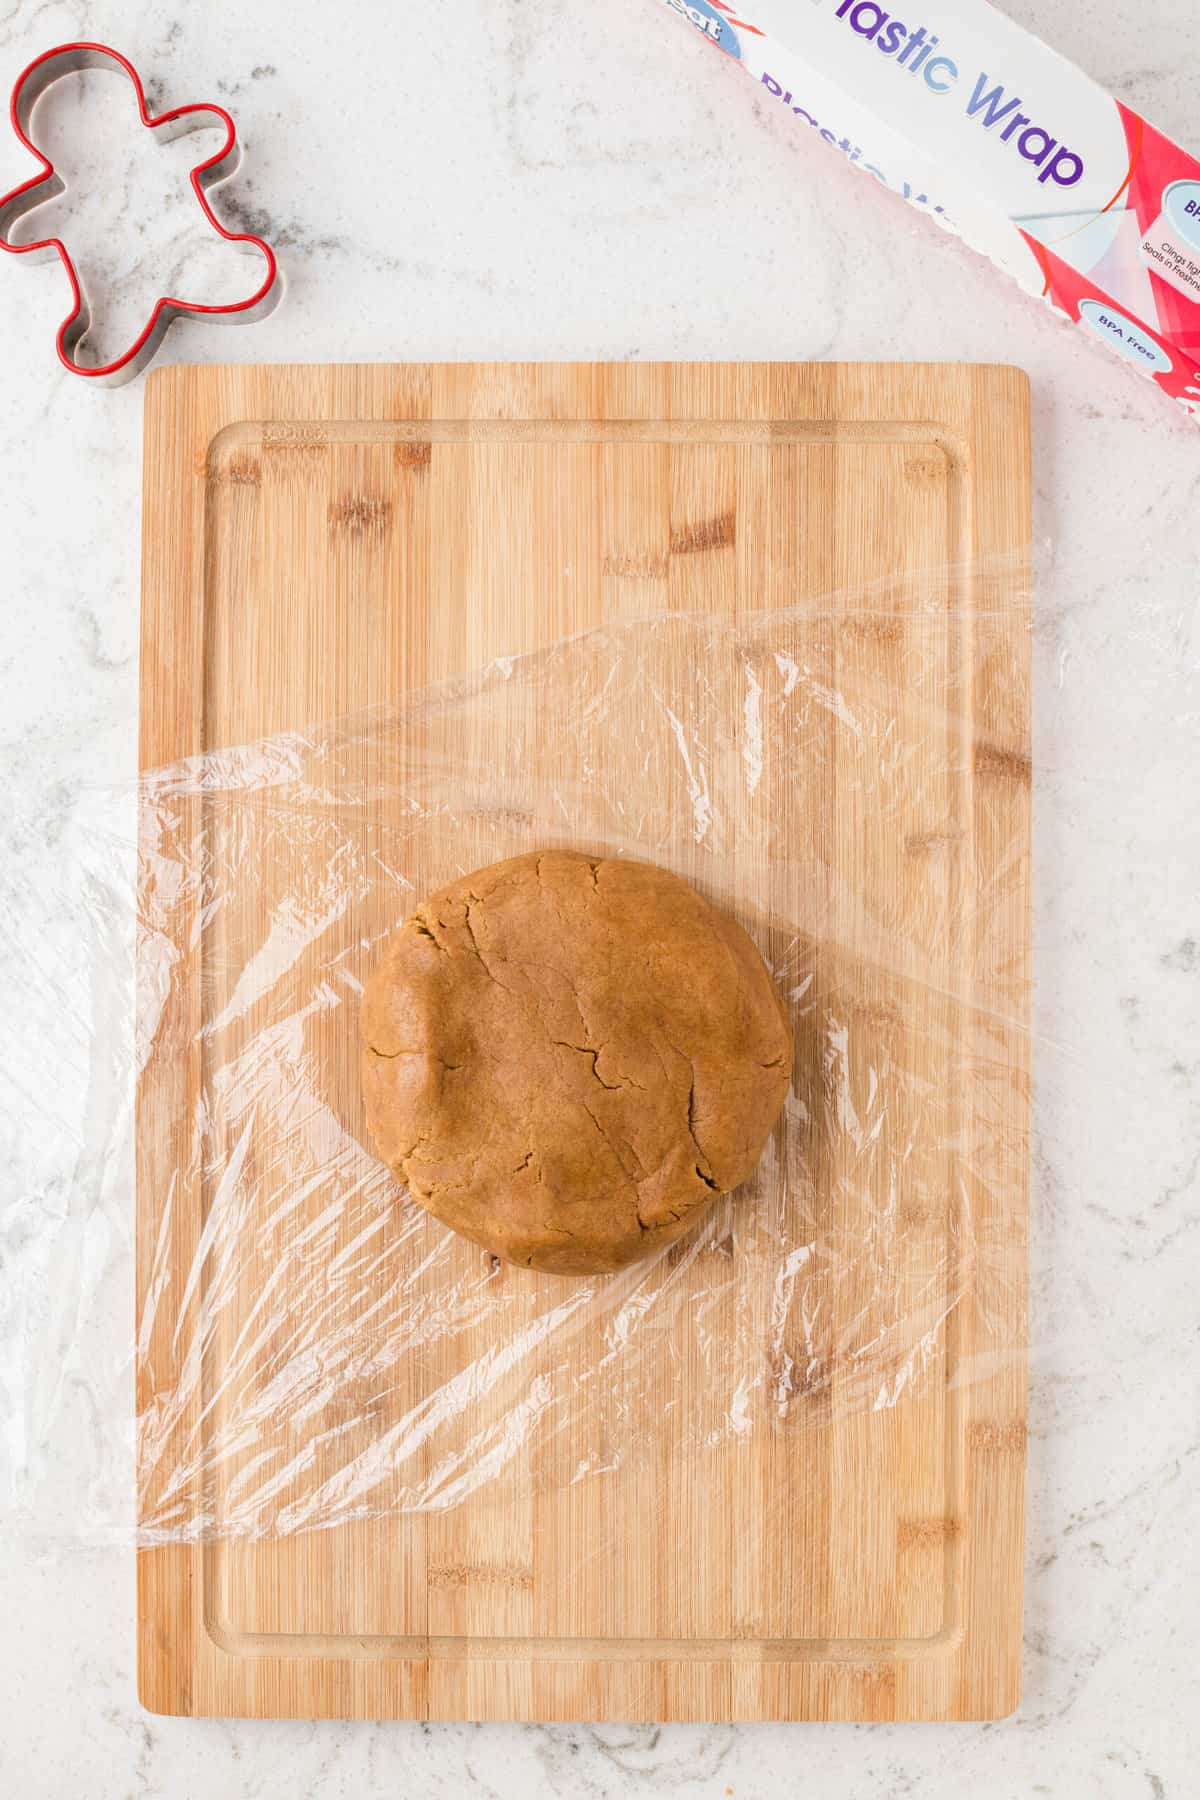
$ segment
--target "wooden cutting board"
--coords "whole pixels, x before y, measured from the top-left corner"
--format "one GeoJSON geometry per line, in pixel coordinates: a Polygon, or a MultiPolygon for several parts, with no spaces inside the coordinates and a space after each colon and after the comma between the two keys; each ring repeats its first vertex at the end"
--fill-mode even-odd
{"type": "MultiPolygon", "coordinates": [[[[1024,1231],[1027,1205],[1030,777],[1027,588],[1020,565],[1031,535],[1027,383],[1014,369],[961,365],[638,365],[169,368],[150,376],[146,400],[141,756],[144,768],[383,703],[593,625],[668,610],[736,614],[833,595],[815,654],[831,681],[864,657],[898,709],[926,709],[885,830],[836,805],[836,763],[804,772],[806,801],[786,830],[820,834],[834,880],[829,938],[813,959],[869,971],[849,1000],[864,1069],[894,1053],[896,1034],[987,1137],[985,1178],[938,1145],[940,1201],[900,1212],[889,1254],[952,1269],[963,1294],[928,1346],[930,1377],[906,1404],[817,1420],[809,1431],[729,1439],[701,1456],[677,1451],[665,1411],[660,1452],[593,1481],[528,1484],[519,1467],[488,1496],[445,1511],[378,1518],[279,1539],[163,1545],[138,1552],[140,1696],[152,1711],[202,1715],[558,1720],[993,1719],[1012,1711],[1019,1692],[1025,1439],[1024,1231]],[[904,915],[929,958],[954,957],[952,1005],[928,972],[889,1001],[861,932],[873,897],[904,915]],[[934,567],[952,571],[941,583],[879,589],[891,618],[858,613],[862,586],[934,567]],[[957,894],[973,929],[948,946],[936,933],[946,894],[957,894]],[[987,1246],[988,1318],[982,1325],[973,1247],[987,1246]],[[919,629],[926,651],[906,658],[906,637],[919,629]],[[906,689],[917,666],[933,694],[906,689]]],[[[181,988],[145,1062],[138,1109],[139,1410],[182,1390],[196,1320],[161,1301],[164,1275],[184,1290],[213,1202],[185,1147],[215,1033],[187,922],[180,928],[181,988]]],[[[240,1324],[236,1302],[204,1348],[217,1391],[240,1324]]],[[[329,1076],[356,1111],[354,1049],[332,1045],[329,1076]]],[[[261,1247],[247,1251],[246,1312],[272,1271],[261,1247]]],[[[788,905],[764,865],[761,908],[788,905]]],[[[183,1424],[203,1434],[198,1383],[183,1424]]],[[[221,1469],[204,1501],[221,1513],[221,1469]]],[[[383,1430],[389,1396],[372,1397],[383,1430]]]]}

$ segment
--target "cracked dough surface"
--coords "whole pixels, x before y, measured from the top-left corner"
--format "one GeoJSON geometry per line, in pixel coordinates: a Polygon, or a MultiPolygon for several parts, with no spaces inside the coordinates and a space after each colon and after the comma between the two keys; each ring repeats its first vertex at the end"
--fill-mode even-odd
{"type": "Polygon", "coordinates": [[[750,1176],[783,1105],[791,1074],[792,1038],[783,1005],[759,952],[744,931],[681,879],[652,865],[548,850],[510,859],[458,880],[431,896],[391,939],[365,990],[361,1020],[365,1112],[381,1155],[417,1201],[442,1221],[509,1262],[563,1275],[615,1270],[662,1247],[691,1228],[714,1198],[750,1176]]]}

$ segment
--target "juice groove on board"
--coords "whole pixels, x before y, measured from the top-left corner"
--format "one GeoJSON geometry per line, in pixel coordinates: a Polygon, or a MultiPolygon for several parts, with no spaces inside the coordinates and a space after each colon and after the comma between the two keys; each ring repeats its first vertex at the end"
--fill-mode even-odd
{"type": "MultiPolygon", "coordinates": [[[[814,947],[823,982],[838,983],[854,962],[855,1056],[930,1062],[950,1106],[973,1111],[975,1070],[959,1007],[897,969],[855,959],[855,918],[838,894],[888,894],[910,944],[924,944],[957,894],[989,890],[1003,860],[1029,847],[1029,682],[996,682],[996,666],[1026,668],[1029,453],[1025,380],[1001,367],[714,365],[171,368],[153,376],[147,390],[142,683],[142,767],[389,703],[501,656],[536,650],[589,626],[665,611],[735,615],[840,594],[806,643],[813,676],[834,692],[850,667],[885,686],[902,721],[930,704],[905,686],[906,589],[892,589],[895,617],[855,610],[863,584],[933,567],[952,571],[943,623],[922,621],[955,704],[924,728],[909,837],[873,836],[837,798],[855,777],[832,727],[820,766],[797,775],[783,841],[810,836],[840,880],[820,899],[830,944],[814,947]],[[990,556],[1013,556],[1011,573],[980,582],[975,569],[990,556]]],[[[547,1719],[989,1718],[1011,1711],[1019,1690],[1025,1403],[1022,1353],[956,1386],[955,1369],[974,1368],[971,1309],[958,1307],[943,1327],[941,1374],[908,1406],[842,1415],[802,1435],[738,1439],[699,1457],[662,1452],[602,1480],[567,1485],[576,1450],[566,1433],[534,1480],[522,1459],[481,1498],[445,1512],[383,1517],[287,1538],[164,1546],[139,1552],[139,1691],[153,1710],[196,1714],[547,1719]]],[[[231,956],[256,919],[231,912],[179,949],[191,962],[141,1079],[138,1104],[139,1308],[172,1181],[172,1256],[188,1269],[211,1199],[183,1156],[195,1097],[226,1048],[206,1012],[200,960],[231,956]]],[[[989,943],[954,945],[959,993],[983,970],[1003,970],[1011,1083],[986,1099],[1002,1179],[970,1192],[976,1233],[1005,1208],[1004,1243],[1019,1246],[1027,1201],[1029,920],[1027,857],[984,923],[989,943]]],[[[895,1257],[945,1260],[961,1173],[945,1149],[930,1153],[929,1180],[949,1197],[896,1219],[895,1257]]],[[[341,1008],[319,1040],[344,1117],[358,1122],[357,1047],[341,1008]]],[[[173,1385],[189,1334],[164,1316],[139,1375],[139,1409],[173,1385]]],[[[766,866],[738,870],[743,890],[765,896],[756,936],[789,914],[766,866]]],[[[1002,1293],[1009,1341],[1024,1344],[1023,1262],[1014,1246],[1002,1293]]],[[[206,1399],[222,1407],[221,1359],[237,1329],[237,1306],[209,1346],[206,1399]]],[[[816,1144],[812,1179],[831,1202],[850,1185],[816,1144]]],[[[266,1244],[238,1272],[245,1309],[263,1280],[266,1244]]],[[[704,1380],[686,1360],[651,1377],[663,1386],[704,1380]]],[[[268,910],[291,876],[277,868],[277,888],[240,904],[268,910]]],[[[386,928],[396,896],[381,893],[371,929],[386,928]]],[[[211,1471],[205,1499],[221,1515],[221,1478],[211,1471]]],[[[421,1396],[399,1390],[387,1402],[402,1416],[421,1396]]],[[[431,1381],[453,1373],[443,1346],[431,1381]]],[[[357,773],[371,791],[370,749],[357,773]]]]}

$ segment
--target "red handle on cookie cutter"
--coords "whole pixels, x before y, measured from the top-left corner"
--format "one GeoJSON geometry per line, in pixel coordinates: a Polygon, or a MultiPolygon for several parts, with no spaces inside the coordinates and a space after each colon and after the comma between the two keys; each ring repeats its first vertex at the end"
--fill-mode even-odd
{"type": "Polygon", "coordinates": [[[60,361],[69,372],[105,385],[117,385],[136,376],[149,364],[174,320],[187,315],[234,323],[266,317],[282,296],[282,281],[274,252],[264,240],[252,234],[227,231],[209,205],[207,194],[236,170],[241,158],[234,122],[227,110],[211,102],[183,106],[153,117],[148,110],[142,83],[135,66],[120,53],[99,43],[78,42],[52,48],[33,61],[17,78],[9,107],[13,131],[41,165],[41,172],[0,198],[0,249],[44,260],[57,254],[65,269],[72,289],[73,309],[58,330],[56,345],[60,361]],[[17,246],[7,241],[10,229],[27,213],[66,190],[66,184],[32,140],[30,130],[35,104],[52,84],[67,75],[89,69],[122,71],[133,85],[142,124],[169,141],[205,124],[220,123],[225,129],[225,143],[211,158],[191,169],[191,186],[208,221],[222,238],[262,253],[266,263],[266,277],[249,299],[225,305],[204,305],[169,296],[160,296],[142,333],[120,357],[102,366],[82,366],[74,357],[92,322],[87,297],[69,253],[60,238],[48,238],[17,246]]]}

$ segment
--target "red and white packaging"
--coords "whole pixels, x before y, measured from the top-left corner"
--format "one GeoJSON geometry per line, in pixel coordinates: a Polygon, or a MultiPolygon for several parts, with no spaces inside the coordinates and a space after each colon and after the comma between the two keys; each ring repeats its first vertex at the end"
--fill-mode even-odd
{"type": "Polygon", "coordinates": [[[867,0],[662,0],[711,43],[739,62],[762,90],[797,122],[995,261],[1031,292],[1060,308],[1193,414],[1200,413],[1200,162],[1060,56],[983,0],[898,0],[899,10],[867,0]]]}

